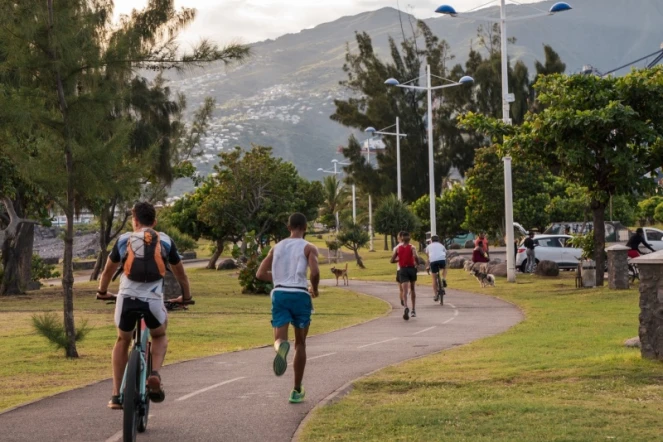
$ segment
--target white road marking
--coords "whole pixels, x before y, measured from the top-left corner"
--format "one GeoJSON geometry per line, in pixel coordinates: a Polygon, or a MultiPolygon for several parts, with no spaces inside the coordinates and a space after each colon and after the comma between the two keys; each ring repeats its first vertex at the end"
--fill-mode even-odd
{"type": "Polygon", "coordinates": [[[332,352],[334,353],[330,353],[317,356],[309,358],[306,359],[309,361],[316,359],[322,358],[336,354],[336,352],[332,352]]]}
{"type": "Polygon", "coordinates": [[[413,333],[413,335],[417,335],[433,329],[437,327],[438,326],[433,326],[428,328],[418,331],[420,332],[413,333]]]}
{"type": "Polygon", "coordinates": [[[106,442],[116,442],[122,439],[123,433],[123,431],[119,431],[105,441],[106,442]]]}
{"type": "Polygon", "coordinates": [[[394,338],[388,339],[383,341],[377,342],[372,343],[364,345],[357,347],[357,349],[359,349],[367,347],[384,343],[393,341],[398,339],[400,339],[396,337],[394,338]]]}
{"type": "Polygon", "coordinates": [[[197,395],[208,391],[221,386],[237,381],[246,378],[244,377],[239,377],[233,379],[216,384],[193,392],[177,399],[174,401],[181,401],[186,400],[192,397],[197,395]]]}
{"type": "Polygon", "coordinates": [[[459,316],[459,312],[457,308],[457,307],[452,304],[447,304],[454,309],[454,316],[451,318],[443,322],[443,324],[446,324],[452,321],[457,317],[459,316]]]}

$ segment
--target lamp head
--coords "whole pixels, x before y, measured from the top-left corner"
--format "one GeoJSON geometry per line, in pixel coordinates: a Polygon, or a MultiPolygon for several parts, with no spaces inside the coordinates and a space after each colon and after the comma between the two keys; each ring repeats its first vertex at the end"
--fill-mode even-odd
{"type": "Polygon", "coordinates": [[[564,2],[557,2],[551,6],[550,11],[549,9],[550,14],[554,14],[559,12],[563,12],[571,10],[572,8],[568,3],[564,2]]]}
{"type": "Polygon", "coordinates": [[[434,11],[437,13],[445,15],[448,15],[452,17],[456,17],[457,15],[455,8],[449,5],[441,5],[434,11]]]}
{"type": "Polygon", "coordinates": [[[470,76],[464,76],[457,82],[460,84],[469,84],[474,82],[474,79],[470,76]]]}
{"type": "Polygon", "coordinates": [[[320,172],[325,171],[321,168],[316,169],[320,172]]]}
{"type": "Polygon", "coordinates": [[[373,127],[367,127],[364,131],[364,132],[369,133],[372,135],[376,132],[376,129],[373,127]]]}
{"type": "Polygon", "coordinates": [[[384,84],[392,86],[397,86],[400,84],[399,81],[393,78],[390,78],[386,80],[384,84]]]}
{"type": "Polygon", "coordinates": [[[330,162],[335,163],[337,163],[340,162],[336,159],[334,159],[330,162]]]}

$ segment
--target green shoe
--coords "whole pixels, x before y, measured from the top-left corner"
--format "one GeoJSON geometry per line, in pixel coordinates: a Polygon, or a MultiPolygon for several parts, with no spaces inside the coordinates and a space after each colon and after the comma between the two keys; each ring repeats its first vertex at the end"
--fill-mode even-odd
{"type": "Polygon", "coordinates": [[[278,352],[274,359],[273,364],[273,369],[276,376],[282,376],[285,372],[287,368],[287,355],[290,349],[290,345],[288,341],[284,341],[280,343],[278,352]]]}
{"type": "Polygon", "coordinates": [[[289,400],[290,403],[300,403],[304,400],[305,396],[305,391],[303,387],[304,386],[300,387],[301,392],[297,392],[294,388],[292,391],[289,400]]]}

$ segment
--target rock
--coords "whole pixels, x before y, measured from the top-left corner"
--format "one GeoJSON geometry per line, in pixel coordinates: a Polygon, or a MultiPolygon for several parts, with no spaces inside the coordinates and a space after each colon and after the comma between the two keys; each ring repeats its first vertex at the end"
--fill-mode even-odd
{"type": "Polygon", "coordinates": [[[551,261],[543,260],[545,261],[540,261],[537,265],[535,272],[536,275],[541,276],[550,277],[554,277],[559,276],[559,268],[556,262],[551,261]]]}
{"type": "Polygon", "coordinates": [[[501,259],[491,259],[489,262],[490,266],[500,264],[502,262],[501,259]]]}
{"type": "Polygon", "coordinates": [[[459,256],[461,255],[457,252],[448,252],[446,256],[447,261],[449,261],[454,258],[459,256]]]}
{"type": "Polygon", "coordinates": [[[505,263],[495,263],[497,264],[490,265],[488,268],[488,273],[495,275],[493,276],[502,277],[506,277],[507,275],[507,264],[505,263]]]}
{"type": "Polygon", "coordinates": [[[449,247],[450,250],[458,250],[462,248],[460,244],[456,243],[452,243],[449,247]]]}
{"type": "Polygon", "coordinates": [[[448,265],[449,269],[460,269],[464,268],[465,262],[465,258],[459,257],[454,257],[448,261],[448,265]]]}
{"type": "Polygon", "coordinates": [[[182,293],[181,287],[172,273],[173,272],[166,272],[164,279],[164,298],[167,299],[179,297],[182,293]]]}
{"type": "Polygon", "coordinates": [[[38,281],[31,281],[27,283],[26,289],[27,291],[31,291],[38,290],[41,288],[41,283],[38,281]]]}
{"type": "Polygon", "coordinates": [[[182,259],[185,260],[192,260],[197,258],[197,253],[194,251],[187,251],[182,253],[182,259]]]}
{"type": "Polygon", "coordinates": [[[237,265],[234,259],[224,259],[218,263],[216,269],[219,270],[232,270],[237,269],[237,265]]]}
{"type": "Polygon", "coordinates": [[[624,341],[624,346],[628,348],[641,348],[640,338],[638,337],[633,337],[635,338],[626,339],[628,340],[624,341]]]}
{"type": "Polygon", "coordinates": [[[464,247],[468,249],[474,249],[475,246],[474,241],[470,240],[466,241],[466,242],[464,247]]]}

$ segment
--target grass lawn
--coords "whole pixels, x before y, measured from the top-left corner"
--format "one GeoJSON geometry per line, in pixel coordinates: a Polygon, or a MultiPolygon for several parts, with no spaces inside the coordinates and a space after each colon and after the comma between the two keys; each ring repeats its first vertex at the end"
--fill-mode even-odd
{"type": "MultiPolygon", "coordinates": [[[[37,335],[31,325],[31,316],[36,313],[52,311],[62,315],[62,298],[58,289],[43,289],[26,296],[0,298],[0,352],[4,360],[0,367],[0,410],[111,376],[110,354],[116,337],[113,319],[114,306],[94,300],[96,283],[76,284],[75,307],[76,322],[87,321],[92,330],[85,340],[78,344],[79,360],[66,360],[61,351],[55,351],[44,338],[37,335]]],[[[187,311],[171,312],[169,318],[169,350],[166,363],[179,361],[271,344],[272,338],[270,301],[268,296],[242,295],[237,280],[231,272],[220,272],[198,269],[189,271],[193,294],[197,303],[187,311]]],[[[316,309],[311,328],[311,334],[319,334],[361,322],[384,314],[390,309],[385,302],[340,290],[323,288],[314,303],[316,309]]]]}
{"type": "MultiPolygon", "coordinates": [[[[318,410],[306,426],[302,441],[348,440],[357,441],[584,441],[650,441],[663,439],[660,404],[663,399],[663,364],[641,359],[639,350],[623,348],[623,340],[638,335],[638,289],[617,292],[606,289],[575,289],[572,272],[564,272],[559,279],[544,279],[518,274],[518,285],[511,285],[499,278],[495,288],[480,289],[476,280],[460,270],[449,272],[450,287],[499,296],[520,306],[526,314],[526,320],[502,335],[481,340],[469,345],[388,368],[358,382],[350,394],[336,403],[318,410]]],[[[384,259],[386,252],[364,253],[367,271],[351,268],[351,276],[392,280],[393,268],[384,259]]],[[[420,278],[425,285],[429,278],[420,278]]]]}

